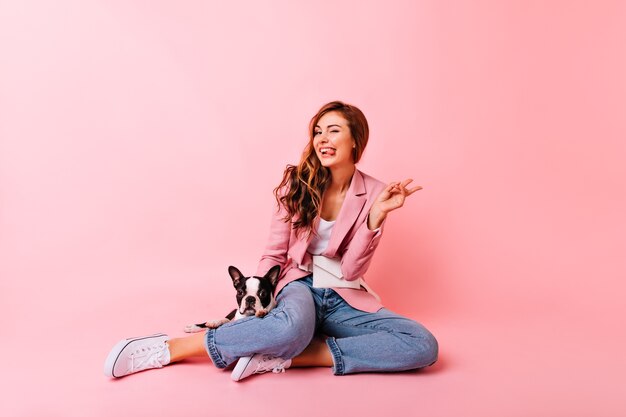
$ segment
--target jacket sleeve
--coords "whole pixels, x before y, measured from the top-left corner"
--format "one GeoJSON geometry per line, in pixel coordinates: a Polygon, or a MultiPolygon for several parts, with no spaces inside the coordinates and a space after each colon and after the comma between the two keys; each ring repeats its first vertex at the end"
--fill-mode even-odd
{"type": "Polygon", "coordinates": [[[285,222],[283,219],[287,213],[282,204],[279,204],[279,210],[274,210],[271,220],[269,235],[266,245],[258,265],[256,275],[259,276],[264,276],[271,267],[275,265],[280,265],[282,272],[287,263],[289,244],[291,233],[291,222],[285,222]]]}
{"type": "Polygon", "coordinates": [[[341,267],[343,278],[349,282],[362,277],[368,269],[375,251],[381,239],[386,219],[383,222],[379,228],[373,231],[368,228],[368,215],[365,220],[359,227],[356,233],[348,245],[346,250],[342,256],[341,267]]]}

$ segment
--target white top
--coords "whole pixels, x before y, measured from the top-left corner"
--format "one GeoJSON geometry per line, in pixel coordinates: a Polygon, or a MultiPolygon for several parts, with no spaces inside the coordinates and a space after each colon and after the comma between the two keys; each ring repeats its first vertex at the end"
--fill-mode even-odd
{"type": "Polygon", "coordinates": [[[311,241],[307,250],[311,255],[319,255],[323,253],[327,248],[335,221],[327,221],[320,217],[320,221],[318,225],[317,231],[317,235],[315,235],[311,241]]]}

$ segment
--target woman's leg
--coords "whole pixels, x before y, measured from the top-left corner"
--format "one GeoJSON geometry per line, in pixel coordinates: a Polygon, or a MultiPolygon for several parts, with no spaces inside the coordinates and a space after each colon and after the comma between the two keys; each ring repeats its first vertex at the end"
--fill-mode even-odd
{"type": "MultiPolygon", "coordinates": [[[[334,372],[339,375],[348,373],[373,371],[386,372],[416,369],[431,365],[436,361],[438,353],[438,343],[429,331],[419,323],[396,314],[386,309],[373,313],[362,312],[351,307],[331,290],[312,289],[318,302],[324,302],[326,310],[331,312],[322,320],[321,331],[331,337],[325,341],[321,338],[306,339],[300,344],[301,348],[307,340],[311,340],[307,347],[293,358],[291,352],[282,352],[266,350],[253,350],[241,345],[244,357],[258,352],[285,359],[292,358],[291,367],[334,367],[334,372]],[[326,297],[321,293],[326,291],[326,297]]],[[[195,356],[206,356],[205,333],[201,333],[187,337],[168,341],[172,362],[195,356]]],[[[294,296],[293,302],[302,303],[302,299],[294,296]]],[[[304,292],[299,296],[307,299],[304,292]]],[[[315,311],[308,316],[314,317],[315,311]]]]}
{"type": "Polygon", "coordinates": [[[333,367],[333,357],[324,339],[325,338],[315,337],[302,353],[292,359],[291,367],[333,367]]]}
{"type": "Polygon", "coordinates": [[[248,317],[224,324],[216,329],[211,329],[206,332],[205,346],[210,358],[218,368],[225,368],[242,357],[250,357],[257,353],[285,359],[293,358],[302,352],[312,340],[315,329],[316,318],[315,305],[309,287],[297,280],[284,287],[277,298],[277,305],[265,318],[248,317]]]}
{"type": "Polygon", "coordinates": [[[308,286],[296,281],[287,285],[277,297],[277,305],[265,318],[248,317],[225,324],[216,329],[211,329],[204,333],[198,333],[187,337],[170,339],[165,333],[123,340],[114,346],[105,361],[104,373],[108,376],[117,378],[143,370],[157,368],[191,357],[204,356],[208,355],[218,368],[224,368],[242,357],[251,356],[257,353],[262,353],[286,359],[290,359],[299,354],[305,349],[313,337],[316,319],[315,306],[308,286]]]}
{"type": "Polygon", "coordinates": [[[333,358],[333,372],[338,375],[360,372],[387,372],[417,369],[432,365],[438,358],[438,342],[424,326],[414,321],[396,314],[384,308],[373,314],[356,310],[340,299],[336,301],[335,308],[330,309],[321,326],[321,331],[330,336],[326,341],[333,358]]]}
{"type": "MultiPolygon", "coordinates": [[[[333,366],[333,358],[324,338],[319,337],[315,337],[301,353],[292,359],[291,367],[329,367],[333,366]]],[[[207,357],[208,355],[205,345],[206,333],[198,333],[193,335],[181,338],[177,338],[168,340],[170,355],[170,363],[179,361],[193,357],[207,357]]]]}
{"type": "Polygon", "coordinates": [[[187,358],[196,357],[204,357],[208,356],[204,342],[206,337],[205,332],[197,333],[186,337],[169,339],[167,342],[170,354],[170,363],[180,361],[187,358]]]}
{"type": "MultiPolygon", "coordinates": [[[[208,355],[205,345],[206,333],[198,333],[193,335],[181,338],[170,339],[168,342],[170,354],[170,363],[179,361],[193,357],[207,357],[208,355]]],[[[333,364],[333,358],[324,338],[319,337],[315,337],[301,353],[292,359],[291,367],[331,367],[333,364]]]]}

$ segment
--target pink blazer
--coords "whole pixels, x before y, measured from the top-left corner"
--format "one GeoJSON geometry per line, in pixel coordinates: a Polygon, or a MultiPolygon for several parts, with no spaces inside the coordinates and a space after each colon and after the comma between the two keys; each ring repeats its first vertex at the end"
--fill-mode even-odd
{"type": "MultiPolygon", "coordinates": [[[[364,277],[381,238],[384,224],[374,232],[368,229],[367,222],[369,211],[375,199],[386,186],[384,183],[356,169],[332,231],[328,247],[322,255],[331,258],[341,258],[341,269],[345,280],[352,280],[364,277]]],[[[312,260],[307,251],[312,236],[307,239],[303,236],[298,238],[290,222],[284,222],[285,210],[281,205],[280,210],[273,213],[268,241],[258,266],[256,276],[263,276],[273,265],[281,265],[281,273],[276,291],[276,295],[288,283],[311,274],[299,268],[298,265],[310,265],[312,260]]],[[[334,290],[349,304],[356,309],[368,312],[376,312],[383,306],[375,297],[363,289],[338,288],[334,290]]],[[[314,224],[315,229],[319,221],[319,215],[314,224]]]]}

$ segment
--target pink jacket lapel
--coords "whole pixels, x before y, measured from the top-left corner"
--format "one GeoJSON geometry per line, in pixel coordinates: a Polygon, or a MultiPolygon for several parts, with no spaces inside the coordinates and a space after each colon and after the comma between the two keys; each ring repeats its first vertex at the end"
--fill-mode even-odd
{"type": "MultiPolygon", "coordinates": [[[[341,209],[339,213],[332,231],[328,247],[323,255],[331,258],[336,256],[338,248],[358,218],[367,200],[364,178],[359,170],[355,170],[353,177],[341,209]]],[[[302,236],[295,241],[290,250],[290,254],[297,264],[305,263],[305,254],[313,235],[307,239],[302,236]]],[[[314,221],[313,227],[316,231],[319,221],[319,215],[314,221]]]]}
{"type": "Polygon", "coordinates": [[[338,249],[344,239],[356,221],[360,214],[367,199],[366,191],[365,187],[364,180],[359,170],[355,170],[353,177],[340,211],[332,230],[329,243],[327,248],[323,255],[329,257],[335,257],[338,249]]]}
{"type": "MultiPolygon", "coordinates": [[[[313,238],[313,234],[310,234],[308,238],[303,233],[295,242],[292,246],[290,250],[290,254],[297,264],[301,264],[305,263],[305,254],[308,247],[312,238],[313,238]]],[[[313,221],[313,230],[317,229],[319,222],[319,216],[313,221]]],[[[293,237],[295,237],[295,231],[294,233],[293,237]]]]}

